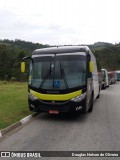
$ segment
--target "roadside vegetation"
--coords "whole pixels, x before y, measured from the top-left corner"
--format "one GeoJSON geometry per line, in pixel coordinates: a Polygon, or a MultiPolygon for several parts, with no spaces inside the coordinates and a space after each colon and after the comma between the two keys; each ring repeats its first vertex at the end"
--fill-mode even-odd
{"type": "MultiPolygon", "coordinates": [[[[4,40],[0,40],[0,80],[4,80],[21,81],[26,81],[28,73],[27,72],[23,74],[20,73],[20,65],[21,61],[24,56],[31,56],[33,51],[36,49],[44,48],[48,47],[52,47],[52,46],[36,43],[28,42],[21,40],[17,39],[13,40],[15,41],[6,39],[4,40]]],[[[105,68],[110,71],[111,70],[119,70],[120,68],[120,43],[114,45],[114,44],[103,42],[98,42],[91,45],[88,45],[90,48],[94,53],[102,68],[105,68]]]]}
{"type": "Polygon", "coordinates": [[[31,113],[28,108],[27,95],[27,83],[19,82],[5,82],[0,81],[0,129],[2,129],[18,121],[31,113]]]}

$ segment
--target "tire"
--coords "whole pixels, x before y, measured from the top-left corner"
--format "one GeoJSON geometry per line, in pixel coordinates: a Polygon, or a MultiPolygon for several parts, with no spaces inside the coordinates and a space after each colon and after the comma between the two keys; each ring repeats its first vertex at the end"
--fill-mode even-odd
{"type": "Polygon", "coordinates": [[[102,84],[102,89],[105,89],[105,84],[106,83],[102,84]]]}
{"type": "Polygon", "coordinates": [[[100,98],[100,86],[99,88],[99,92],[96,98],[100,98]]]}
{"type": "Polygon", "coordinates": [[[106,84],[104,82],[104,90],[106,88],[106,84]]]}
{"type": "Polygon", "coordinates": [[[96,98],[98,99],[99,97],[100,99],[100,91],[96,98]]]}
{"type": "Polygon", "coordinates": [[[89,106],[90,105],[89,109],[88,110],[89,113],[93,111],[93,93],[91,96],[90,102],[89,106]]]}
{"type": "Polygon", "coordinates": [[[87,110],[86,102],[86,98],[85,98],[84,103],[83,110],[82,108],[82,113],[85,114],[88,112],[92,112],[93,108],[93,93],[92,93],[89,105],[89,109],[87,110]]]}
{"type": "Polygon", "coordinates": [[[105,83],[104,82],[103,89],[106,89],[107,88],[107,84],[105,83]]]}
{"type": "Polygon", "coordinates": [[[87,113],[86,100],[86,99],[85,97],[84,104],[82,109],[82,113],[85,114],[87,113]]]}

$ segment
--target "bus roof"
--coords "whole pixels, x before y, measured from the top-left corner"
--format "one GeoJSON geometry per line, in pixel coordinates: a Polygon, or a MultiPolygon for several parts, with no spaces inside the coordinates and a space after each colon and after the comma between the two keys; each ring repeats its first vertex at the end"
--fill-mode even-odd
{"type": "Polygon", "coordinates": [[[120,70],[117,70],[116,73],[120,73],[120,70]]]}
{"type": "Polygon", "coordinates": [[[59,46],[61,47],[57,46],[59,47],[52,47],[40,49],[36,49],[32,54],[32,55],[47,54],[54,53],[52,54],[65,53],[80,52],[89,52],[90,50],[88,46],[61,46],[63,47],[59,46]]]}

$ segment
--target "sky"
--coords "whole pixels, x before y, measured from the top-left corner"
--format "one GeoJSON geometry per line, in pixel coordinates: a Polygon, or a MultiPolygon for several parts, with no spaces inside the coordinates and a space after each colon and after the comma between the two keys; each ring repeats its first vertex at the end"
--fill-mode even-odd
{"type": "Polygon", "coordinates": [[[0,39],[8,39],[12,40],[19,39],[36,43],[46,44],[53,45],[71,45],[88,44],[92,44],[99,41],[103,42],[116,43],[120,43],[120,0],[0,0],[0,39]]]}

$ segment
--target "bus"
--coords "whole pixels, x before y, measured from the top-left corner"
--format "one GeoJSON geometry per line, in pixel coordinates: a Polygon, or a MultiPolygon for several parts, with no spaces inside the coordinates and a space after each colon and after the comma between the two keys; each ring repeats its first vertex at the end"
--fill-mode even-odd
{"type": "Polygon", "coordinates": [[[120,81],[120,70],[118,70],[116,71],[117,75],[117,81],[120,81]]]}
{"type": "Polygon", "coordinates": [[[106,89],[104,88],[109,87],[109,82],[110,84],[109,80],[108,73],[106,69],[102,69],[102,89],[106,89]]]}
{"type": "Polygon", "coordinates": [[[116,72],[114,71],[110,71],[108,72],[109,84],[117,83],[116,82],[116,72]]]}
{"type": "Polygon", "coordinates": [[[28,97],[29,109],[34,112],[47,112],[50,114],[58,114],[61,112],[72,112],[81,111],[85,114],[87,112],[92,112],[93,108],[93,101],[100,96],[100,84],[98,78],[98,74],[95,56],[93,54],[87,46],[64,46],[62,47],[53,47],[41,49],[38,49],[33,52],[31,57],[24,57],[21,63],[21,72],[25,72],[25,61],[30,60],[29,70],[28,91],[28,97]]]}

